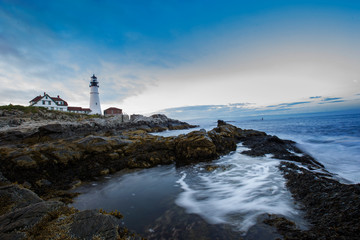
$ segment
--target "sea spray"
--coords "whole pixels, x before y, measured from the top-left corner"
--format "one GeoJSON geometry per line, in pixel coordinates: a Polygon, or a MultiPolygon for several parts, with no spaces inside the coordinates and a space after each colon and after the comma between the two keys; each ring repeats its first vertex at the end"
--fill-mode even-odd
{"type": "Polygon", "coordinates": [[[213,163],[215,166],[213,171],[209,172],[206,168],[207,163],[198,164],[187,170],[182,172],[181,178],[177,181],[183,191],[176,200],[176,204],[186,209],[188,213],[193,213],[201,216],[210,223],[215,224],[223,223],[232,225],[238,230],[246,232],[252,226],[256,224],[256,220],[259,215],[266,213],[283,215],[297,222],[302,228],[306,225],[300,217],[300,212],[294,204],[289,192],[286,190],[285,181],[278,168],[279,160],[270,158],[270,156],[253,158],[239,153],[247,149],[239,144],[237,151],[229,155],[225,156],[213,163]]]}
{"type": "Polygon", "coordinates": [[[268,134],[275,135],[282,139],[287,139],[292,140],[298,143],[298,147],[312,156],[318,161],[324,165],[327,170],[338,175],[337,179],[344,183],[360,183],[360,114],[332,115],[311,114],[302,116],[277,116],[277,118],[267,118],[263,121],[253,120],[246,120],[236,119],[234,125],[244,129],[253,129],[263,131],[268,134]]]}

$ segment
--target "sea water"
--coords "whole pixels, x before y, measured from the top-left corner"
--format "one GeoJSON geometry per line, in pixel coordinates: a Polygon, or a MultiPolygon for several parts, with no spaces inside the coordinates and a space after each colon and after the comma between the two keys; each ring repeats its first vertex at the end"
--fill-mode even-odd
{"type": "MultiPolygon", "coordinates": [[[[234,231],[238,231],[244,234],[252,227],[256,225],[258,217],[265,213],[284,215],[289,219],[294,221],[300,228],[307,228],[307,223],[303,220],[303,215],[285,187],[285,181],[278,167],[280,160],[274,159],[269,155],[262,157],[251,157],[241,154],[244,149],[240,142],[237,150],[211,163],[201,163],[177,168],[173,165],[141,170],[124,171],[89,185],[83,186],[77,190],[83,193],[75,201],[74,206],[80,209],[102,208],[109,211],[116,209],[124,214],[124,225],[140,233],[146,234],[154,231],[154,223],[169,225],[169,218],[174,224],[184,218],[180,216],[170,218],[169,212],[191,216],[195,215],[200,217],[210,225],[225,224],[231,226],[234,231]],[[178,208],[182,208],[184,213],[173,210],[178,208]]],[[[307,116],[291,116],[245,119],[238,118],[224,119],[232,124],[244,129],[254,129],[298,142],[300,148],[312,155],[320,162],[324,164],[328,171],[336,174],[344,183],[359,183],[360,176],[360,114],[351,115],[307,116]]],[[[204,128],[208,130],[216,126],[215,119],[195,120],[190,123],[200,125],[198,129],[204,128]]],[[[159,133],[164,136],[182,134],[192,130],[171,131],[159,133]]]]}
{"type": "MultiPolygon", "coordinates": [[[[327,170],[337,175],[345,183],[360,183],[360,114],[326,114],[289,115],[252,117],[242,118],[238,116],[224,118],[218,117],[242,129],[252,129],[266,132],[268,134],[277,136],[283,139],[287,139],[295,141],[302,150],[308,153],[324,165],[327,170]]],[[[191,120],[190,123],[199,125],[198,129],[202,128],[209,130],[216,126],[217,118],[211,119],[203,119],[191,120]]],[[[185,133],[192,130],[181,130],[181,132],[175,132],[169,131],[164,133],[165,136],[175,135],[179,133],[185,133]]]]}
{"type": "Polygon", "coordinates": [[[332,115],[321,115],[311,114],[313,115],[280,117],[273,119],[267,119],[261,120],[257,119],[249,120],[239,120],[235,121],[235,125],[242,128],[254,129],[264,131],[269,134],[278,136],[283,139],[289,139],[295,141],[302,150],[312,155],[315,159],[323,164],[327,170],[337,175],[345,183],[360,183],[360,114],[332,115]]]}

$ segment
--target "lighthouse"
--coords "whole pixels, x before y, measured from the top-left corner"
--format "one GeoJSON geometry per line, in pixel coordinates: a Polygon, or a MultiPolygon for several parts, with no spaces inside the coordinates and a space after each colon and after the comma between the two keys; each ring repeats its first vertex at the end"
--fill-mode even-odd
{"type": "Polygon", "coordinates": [[[97,78],[93,73],[93,76],[91,78],[89,88],[90,86],[90,104],[91,114],[97,114],[101,115],[101,110],[99,94],[98,90],[99,86],[97,79],[97,78]]]}

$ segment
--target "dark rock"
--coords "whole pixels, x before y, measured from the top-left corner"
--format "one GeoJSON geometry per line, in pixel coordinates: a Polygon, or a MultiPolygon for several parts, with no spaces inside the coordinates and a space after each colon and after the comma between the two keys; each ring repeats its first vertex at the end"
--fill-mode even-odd
{"type": "Polygon", "coordinates": [[[245,236],[244,235],[244,240],[259,240],[259,239],[263,240],[267,240],[284,239],[282,235],[278,232],[277,228],[265,223],[271,219],[272,219],[272,216],[268,214],[262,214],[257,218],[257,222],[254,226],[250,227],[245,236]]]}
{"type": "Polygon", "coordinates": [[[218,120],[217,123],[218,128],[219,127],[223,125],[227,125],[227,123],[226,122],[222,120],[218,120]]]}
{"type": "Polygon", "coordinates": [[[199,131],[195,131],[186,135],[182,135],[177,138],[175,151],[176,155],[176,160],[178,164],[185,164],[202,161],[207,161],[215,159],[219,156],[216,151],[216,147],[212,140],[206,132],[199,131]]]}
{"type": "Polygon", "coordinates": [[[11,183],[10,182],[7,178],[3,176],[2,172],[0,172],[0,186],[2,185],[6,185],[11,183]]]}
{"type": "Polygon", "coordinates": [[[63,128],[61,124],[50,124],[46,125],[39,127],[39,130],[40,134],[45,134],[43,135],[54,133],[61,133],[63,130],[63,128]]]}
{"type": "Polygon", "coordinates": [[[279,139],[277,136],[265,135],[260,132],[255,135],[253,131],[251,134],[240,138],[244,146],[250,148],[250,150],[243,151],[242,154],[244,154],[255,157],[260,156],[264,156],[267,154],[273,154],[272,158],[294,161],[318,167],[325,167],[309,155],[303,152],[298,148],[296,147],[296,143],[292,141],[279,139]],[[300,154],[302,156],[294,155],[296,154],[300,154]]]}
{"type": "Polygon", "coordinates": [[[42,201],[36,194],[29,190],[24,188],[21,188],[17,185],[6,185],[8,186],[4,186],[0,187],[0,215],[7,213],[16,209],[25,207],[31,204],[38,203],[42,201]]]}
{"type": "Polygon", "coordinates": [[[287,181],[286,185],[291,192],[294,198],[302,203],[308,219],[310,219],[313,227],[306,233],[313,237],[308,239],[358,239],[360,235],[360,184],[342,184],[335,180],[330,178],[325,174],[310,171],[288,162],[282,162],[280,168],[284,172],[284,176],[287,181]]]}
{"type": "Polygon", "coordinates": [[[238,143],[237,138],[237,128],[231,125],[221,125],[208,132],[208,134],[211,139],[216,147],[216,152],[217,150],[218,154],[224,155],[236,150],[236,144],[238,143]]]}
{"type": "Polygon", "coordinates": [[[113,216],[109,215],[105,215],[100,213],[96,210],[86,210],[74,214],[73,218],[72,216],[73,221],[70,226],[69,232],[71,236],[82,239],[87,240],[92,240],[95,236],[100,239],[136,239],[141,239],[133,234],[133,236],[126,230],[120,227],[121,221],[117,218],[113,216]]]}
{"type": "MultiPolygon", "coordinates": [[[[263,156],[270,153],[277,158],[305,165],[307,170],[289,162],[282,163],[280,167],[287,181],[287,186],[296,200],[304,204],[307,217],[314,226],[308,231],[298,230],[291,222],[280,216],[269,216],[249,232],[248,239],[257,238],[263,233],[276,237],[280,234],[285,239],[357,239],[360,231],[359,222],[360,194],[359,185],[346,185],[329,178],[332,176],[324,170],[322,165],[310,156],[298,149],[294,142],[280,139],[259,131],[241,129],[219,120],[217,127],[210,131],[200,130],[176,137],[159,137],[148,133],[165,129],[191,127],[176,120],[169,119],[162,115],[155,115],[148,118],[141,116],[134,117],[132,122],[124,123],[108,122],[104,119],[90,121],[85,124],[63,125],[46,125],[34,134],[33,130],[21,132],[12,131],[0,133],[0,173],[0,182],[7,185],[6,178],[13,182],[25,183],[44,199],[57,199],[70,203],[72,195],[65,191],[74,185],[74,181],[80,182],[92,180],[98,176],[116,172],[125,168],[145,168],[163,164],[176,163],[180,165],[212,160],[236,150],[236,144],[240,142],[250,149],[242,153],[252,156],[263,156]],[[314,173],[311,169],[321,170],[314,173]]],[[[27,229],[33,228],[43,232],[40,222],[46,221],[50,212],[60,208],[62,204],[52,201],[44,202],[25,188],[2,186],[0,190],[1,205],[0,232],[0,239],[22,239],[27,229]]],[[[57,221],[57,214],[52,219],[51,224],[62,226],[54,232],[71,225],[72,236],[90,239],[97,235],[112,238],[126,235],[126,231],[118,226],[118,220],[94,211],[68,214],[64,218],[67,222],[57,221]]],[[[185,226],[181,223],[174,228],[169,237],[180,238],[187,234],[178,232],[185,226]]],[[[202,227],[189,226],[194,235],[197,231],[201,232],[202,227]]],[[[165,234],[168,234],[160,224],[157,229],[165,234]]],[[[46,228],[50,231],[49,222],[46,228]]],[[[209,166],[210,171],[216,169],[209,166]]]]}
{"type": "Polygon", "coordinates": [[[199,216],[195,214],[190,214],[186,213],[184,209],[179,207],[175,207],[170,210],[168,210],[161,216],[151,225],[146,227],[146,229],[152,229],[143,235],[145,238],[150,240],[165,239],[179,240],[186,239],[233,239],[242,240],[241,233],[233,230],[231,226],[223,224],[209,224],[203,219],[199,216]]]}
{"type": "Polygon", "coordinates": [[[36,166],[37,165],[35,160],[30,157],[31,156],[25,155],[24,156],[20,156],[14,159],[13,160],[13,161],[17,166],[25,168],[32,168],[36,166]]]}
{"type": "Polygon", "coordinates": [[[24,234],[19,234],[19,232],[26,232],[26,230],[31,228],[37,224],[46,217],[48,213],[55,210],[64,205],[60,202],[46,201],[48,202],[40,201],[42,202],[35,203],[22,208],[19,208],[4,215],[0,216],[0,239],[8,239],[12,237],[19,239],[24,234]]]}

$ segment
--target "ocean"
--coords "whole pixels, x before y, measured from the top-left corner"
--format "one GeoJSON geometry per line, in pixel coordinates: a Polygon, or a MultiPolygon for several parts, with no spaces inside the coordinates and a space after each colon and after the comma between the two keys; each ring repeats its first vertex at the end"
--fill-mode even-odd
{"type": "MultiPolygon", "coordinates": [[[[259,157],[250,157],[240,153],[246,148],[239,143],[237,150],[211,163],[212,166],[218,166],[214,171],[207,171],[208,163],[202,163],[178,168],[173,165],[167,166],[160,166],[150,169],[124,171],[101,180],[81,187],[76,190],[82,193],[75,201],[74,206],[80,209],[102,208],[106,210],[118,210],[124,214],[124,224],[133,230],[146,236],[155,236],[160,226],[166,226],[170,229],[178,225],[180,221],[185,221],[188,225],[197,216],[207,223],[209,228],[223,224],[244,235],[252,228],[256,226],[257,218],[265,213],[278,214],[283,215],[292,220],[301,228],[306,229],[309,225],[303,218],[301,207],[296,205],[285,185],[285,181],[278,167],[280,160],[273,159],[269,156],[259,157]]],[[[241,128],[259,130],[278,137],[295,141],[302,150],[310,154],[340,181],[347,184],[360,182],[360,114],[335,115],[311,114],[307,115],[267,116],[248,118],[233,117],[221,119],[241,128]]],[[[209,130],[216,126],[217,118],[211,119],[195,119],[187,122],[199,125],[199,129],[203,128],[209,130]]],[[[195,130],[167,131],[156,135],[168,136],[180,134],[195,130]]]]}
{"type": "MultiPolygon", "coordinates": [[[[322,114],[290,115],[247,118],[245,119],[233,117],[229,118],[228,122],[243,129],[253,129],[266,132],[267,134],[279,136],[279,138],[292,140],[296,142],[301,149],[311,155],[325,166],[327,170],[337,175],[342,181],[350,183],[360,183],[360,114],[343,114],[345,115],[332,114],[326,115],[322,114]]],[[[210,130],[217,122],[213,120],[210,124],[206,119],[196,120],[200,122],[200,126],[210,130]]]]}

